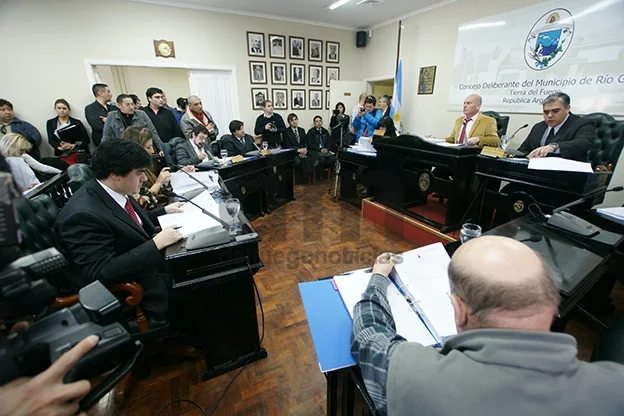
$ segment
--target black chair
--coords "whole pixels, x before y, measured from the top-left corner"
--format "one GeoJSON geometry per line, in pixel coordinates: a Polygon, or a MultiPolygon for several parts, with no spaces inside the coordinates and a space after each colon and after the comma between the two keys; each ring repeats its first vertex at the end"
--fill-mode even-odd
{"type": "Polygon", "coordinates": [[[618,121],[608,114],[602,113],[593,113],[583,116],[595,120],[597,135],[593,145],[589,151],[588,158],[595,170],[607,170],[613,172],[623,148],[624,144],[624,121],[618,121]]]}
{"type": "Polygon", "coordinates": [[[177,146],[189,139],[181,137],[175,137],[169,143],[164,143],[164,147],[163,151],[165,159],[167,166],[171,167],[173,171],[177,170],[177,159],[175,153],[177,146]]]}
{"type": "Polygon", "coordinates": [[[510,119],[510,116],[502,116],[498,113],[494,111],[486,111],[481,114],[491,117],[495,119],[497,124],[497,131],[499,138],[506,135],[510,119]]]}
{"type": "Polygon", "coordinates": [[[220,157],[220,152],[222,148],[221,145],[221,141],[219,140],[215,140],[211,143],[210,144],[210,149],[212,153],[215,157],[220,157]]]}
{"type": "Polygon", "coordinates": [[[68,184],[73,194],[83,185],[91,179],[92,179],[93,175],[89,165],[81,163],[77,163],[70,166],[67,171],[67,174],[69,178],[68,184]]]}

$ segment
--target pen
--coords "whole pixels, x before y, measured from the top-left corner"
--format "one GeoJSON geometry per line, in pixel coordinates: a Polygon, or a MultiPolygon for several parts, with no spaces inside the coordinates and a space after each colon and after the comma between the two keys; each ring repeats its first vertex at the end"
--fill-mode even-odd
{"type": "Polygon", "coordinates": [[[176,230],[180,229],[183,227],[181,226],[177,226],[173,228],[176,230]]]}

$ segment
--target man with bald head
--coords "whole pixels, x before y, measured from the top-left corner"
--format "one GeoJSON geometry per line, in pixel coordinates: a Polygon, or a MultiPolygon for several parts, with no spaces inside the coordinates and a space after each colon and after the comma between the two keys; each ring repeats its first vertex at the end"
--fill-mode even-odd
{"type": "Polygon", "coordinates": [[[498,147],[500,143],[497,131],[496,119],[480,114],[482,99],[479,95],[473,94],[465,98],[463,105],[463,110],[464,116],[458,118],[455,123],[452,133],[445,140],[450,143],[485,146],[498,147]]]}
{"type": "Polygon", "coordinates": [[[188,99],[188,103],[186,112],[182,117],[180,121],[180,126],[186,138],[190,140],[194,126],[202,125],[208,130],[210,142],[214,141],[217,137],[219,133],[219,130],[211,114],[203,109],[201,98],[195,95],[191,95],[188,99]]]}
{"type": "Polygon", "coordinates": [[[465,243],[456,251],[448,268],[452,302],[458,334],[446,340],[441,348],[426,347],[420,344],[407,342],[396,330],[386,292],[390,283],[388,276],[401,257],[388,253],[379,256],[373,268],[373,275],[361,301],[354,308],[351,352],[360,366],[366,387],[380,415],[446,415],[513,416],[588,415],[615,416],[624,414],[624,398],[620,392],[624,379],[624,366],[609,362],[588,363],[577,360],[577,341],[570,335],[550,332],[551,323],[558,309],[559,292],[552,272],[539,256],[524,244],[505,237],[484,236],[465,243]]]}

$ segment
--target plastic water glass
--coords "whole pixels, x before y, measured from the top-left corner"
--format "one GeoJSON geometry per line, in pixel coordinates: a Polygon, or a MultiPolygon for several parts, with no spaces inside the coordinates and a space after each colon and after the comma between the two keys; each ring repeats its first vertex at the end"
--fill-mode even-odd
{"type": "Polygon", "coordinates": [[[225,159],[224,160],[228,157],[228,151],[225,149],[221,149],[220,152],[221,159],[225,159]]]}
{"type": "Polygon", "coordinates": [[[231,220],[229,232],[230,235],[236,235],[239,227],[238,216],[240,209],[240,201],[235,198],[230,198],[225,201],[225,206],[227,213],[231,216],[231,220]]]}
{"type": "Polygon", "coordinates": [[[462,225],[460,236],[460,240],[462,244],[472,239],[480,237],[482,234],[482,229],[479,225],[471,223],[466,223],[462,225]]]}
{"type": "Polygon", "coordinates": [[[213,185],[218,185],[219,174],[217,170],[211,170],[207,172],[210,180],[213,185]]]}
{"type": "Polygon", "coordinates": [[[268,142],[264,141],[262,143],[262,148],[264,151],[268,150],[269,145],[268,142]]]}
{"type": "Polygon", "coordinates": [[[504,150],[505,150],[511,140],[511,136],[503,135],[500,139],[500,147],[504,150]]]}

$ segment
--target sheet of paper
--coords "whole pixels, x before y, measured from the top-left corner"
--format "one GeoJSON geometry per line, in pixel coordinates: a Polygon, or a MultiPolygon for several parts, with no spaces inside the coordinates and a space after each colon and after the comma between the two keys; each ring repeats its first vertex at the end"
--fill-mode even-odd
{"type": "MultiPolygon", "coordinates": [[[[185,212],[180,213],[168,214],[158,217],[159,224],[163,229],[169,226],[181,227],[178,230],[182,235],[185,238],[194,233],[212,228],[221,229],[222,225],[217,221],[210,217],[204,214],[197,208],[187,203],[184,207],[185,212]],[[186,208],[188,204],[193,208],[186,208]]],[[[213,205],[209,206],[200,205],[215,216],[219,217],[219,204],[214,203],[213,205]]],[[[193,199],[200,198],[203,194],[193,199]]]]}
{"type": "MultiPolygon", "coordinates": [[[[211,194],[207,191],[203,191],[203,192],[191,200],[195,204],[200,206],[200,207],[210,211],[211,213],[210,208],[217,204],[211,194]]],[[[188,202],[183,205],[184,213],[197,212],[201,213],[201,209],[188,202]]]]}
{"type": "MultiPolygon", "coordinates": [[[[394,285],[389,284],[387,295],[398,334],[404,337],[407,341],[414,342],[427,346],[436,344],[436,341],[423,323],[394,285]]],[[[371,273],[365,273],[365,269],[345,275],[338,275],[334,277],[334,281],[350,315],[353,319],[353,310],[355,306],[361,299],[362,294],[366,289],[372,275],[371,273]]]]}
{"type": "Polygon", "coordinates": [[[624,207],[615,207],[611,208],[600,208],[596,210],[598,214],[604,217],[620,223],[624,222],[624,207]]]}
{"type": "Polygon", "coordinates": [[[403,262],[395,267],[392,277],[402,284],[406,292],[410,293],[429,322],[440,337],[445,338],[456,334],[454,312],[450,298],[450,288],[447,270],[450,259],[442,243],[436,243],[407,252],[403,254],[403,262]]]}
{"type": "MultiPolygon", "coordinates": [[[[178,171],[171,174],[171,184],[174,192],[177,193],[182,194],[192,190],[199,189],[201,188],[201,185],[194,181],[193,179],[183,172],[178,171]]],[[[209,187],[215,187],[216,185],[210,179],[210,172],[196,172],[191,174],[197,179],[204,184],[209,187]]]]}
{"type": "Polygon", "coordinates": [[[577,172],[588,173],[593,173],[591,163],[571,160],[558,157],[547,157],[543,158],[532,158],[529,160],[528,169],[540,170],[559,171],[577,172]]]}

